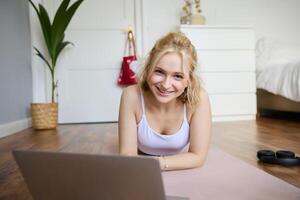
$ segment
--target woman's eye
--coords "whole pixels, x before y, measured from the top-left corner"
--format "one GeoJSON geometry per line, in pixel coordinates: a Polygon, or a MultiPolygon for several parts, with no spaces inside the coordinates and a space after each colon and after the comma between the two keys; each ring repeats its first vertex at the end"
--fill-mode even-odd
{"type": "Polygon", "coordinates": [[[178,80],[182,80],[184,77],[181,75],[174,75],[175,79],[178,80]]]}
{"type": "Polygon", "coordinates": [[[158,74],[163,74],[163,71],[161,70],[155,70],[155,73],[158,74]]]}

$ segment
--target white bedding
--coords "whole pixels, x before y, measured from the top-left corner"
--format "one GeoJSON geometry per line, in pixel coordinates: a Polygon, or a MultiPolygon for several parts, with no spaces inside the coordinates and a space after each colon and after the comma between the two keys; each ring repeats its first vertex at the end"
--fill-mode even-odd
{"type": "Polygon", "coordinates": [[[300,102],[300,45],[296,44],[285,43],[281,41],[275,40],[268,38],[262,38],[257,42],[256,49],[256,67],[257,65],[256,82],[257,88],[264,89],[274,94],[277,94],[298,102],[300,102]]]}
{"type": "Polygon", "coordinates": [[[287,98],[295,101],[300,102],[300,60],[296,61],[294,61],[289,63],[283,64],[285,65],[278,63],[273,66],[260,71],[257,71],[257,78],[256,82],[257,88],[265,89],[266,90],[274,94],[278,94],[287,98]]]}

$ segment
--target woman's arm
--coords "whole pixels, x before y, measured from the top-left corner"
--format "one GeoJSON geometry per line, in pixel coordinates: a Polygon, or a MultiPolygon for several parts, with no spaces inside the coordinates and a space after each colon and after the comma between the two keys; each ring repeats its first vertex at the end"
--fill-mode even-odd
{"type": "Polygon", "coordinates": [[[119,153],[122,155],[137,155],[137,125],[135,113],[136,108],[137,104],[136,102],[137,100],[136,88],[134,86],[130,86],[126,88],[123,91],[120,102],[119,113],[118,127],[119,143],[119,153]]]}
{"type": "Polygon", "coordinates": [[[175,170],[193,168],[202,166],[205,161],[208,151],[210,142],[211,134],[211,112],[209,100],[208,96],[205,90],[201,90],[201,102],[199,106],[195,111],[192,116],[190,124],[190,144],[188,153],[183,153],[171,156],[161,157],[159,158],[160,164],[162,170],[175,170]]]}

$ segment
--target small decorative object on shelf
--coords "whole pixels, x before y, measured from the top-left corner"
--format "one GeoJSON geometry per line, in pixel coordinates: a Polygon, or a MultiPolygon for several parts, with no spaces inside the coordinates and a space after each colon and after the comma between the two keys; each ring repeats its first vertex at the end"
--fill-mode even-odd
{"type": "Polygon", "coordinates": [[[202,11],[200,7],[200,0],[193,0],[195,1],[189,0],[185,0],[185,3],[183,7],[182,8],[183,14],[180,21],[182,25],[183,24],[186,24],[201,25],[205,24],[205,17],[202,15],[201,14],[202,11]]]}
{"type": "Polygon", "coordinates": [[[200,0],[195,0],[195,11],[191,18],[191,24],[196,24],[201,25],[205,24],[205,17],[202,15],[201,14],[202,11],[200,7],[200,0]]]}
{"type": "Polygon", "coordinates": [[[191,0],[185,0],[184,3],[185,3],[183,7],[182,8],[183,14],[180,20],[180,23],[183,24],[190,24],[191,22],[192,11],[191,8],[191,0]]]}

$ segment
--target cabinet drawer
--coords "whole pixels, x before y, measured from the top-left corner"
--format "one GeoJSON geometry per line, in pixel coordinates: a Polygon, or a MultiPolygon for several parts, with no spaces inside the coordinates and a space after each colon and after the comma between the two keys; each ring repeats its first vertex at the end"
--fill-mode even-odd
{"type": "Polygon", "coordinates": [[[254,51],[252,50],[218,50],[206,51],[208,50],[199,50],[198,52],[197,50],[198,56],[199,70],[205,72],[211,72],[218,71],[222,72],[233,71],[254,71],[255,69],[255,58],[254,51]]]}
{"type": "Polygon", "coordinates": [[[236,73],[200,73],[200,78],[204,87],[210,95],[211,94],[215,94],[234,93],[255,93],[256,89],[255,80],[255,73],[253,72],[238,72],[236,73]]]}
{"type": "Polygon", "coordinates": [[[229,49],[246,49],[253,50],[255,42],[254,33],[253,29],[249,28],[241,28],[221,27],[199,26],[196,29],[194,26],[190,27],[184,26],[186,27],[181,27],[180,31],[184,32],[194,45],[196,49],[201,50],[206,49],[206,50],[229,49]]]}
{"type": "Polygon", "coordinates": [[[210,94],[209,96],[211,104],[212,114],[213,116],[232,115],[255,115],[256,113],[256,95],[254,94],[210,94]]]}

